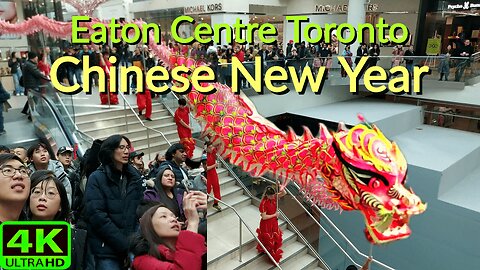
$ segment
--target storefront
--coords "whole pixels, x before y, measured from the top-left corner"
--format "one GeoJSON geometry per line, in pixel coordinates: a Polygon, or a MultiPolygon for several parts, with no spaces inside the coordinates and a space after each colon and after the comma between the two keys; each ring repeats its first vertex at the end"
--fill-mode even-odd
{"type": "MultiPolygon", "coordinates": [[[[266,6],[262,4],[260,0],[243,2],[239,1],[213,0],[214,1],[192,0],[188,1],[180,0],[179,1],[162,3],[158,1],[150,1],[138,2],[134,1],[130,8],[134,18],[141,18],[146,21],[161,24],[162,40],[172,40],[171,35],[171,25],[175,18],[182,15],[188,15],[195,19],[195,24],[182,24],[178,31],[180,36],[192,36],[196,26],[201,23],[206,23],[212,25],[224,23],[231,25],[235,24],[237,19],[241,19],[243,23],[263,23],[268,22],[275,25],[279,33],[279,39],[281,43],[283,39],[283,15],[285,12],[285,6],[282,6],[280,2],[277,6],[266,6]]],[[[256,38],[256,43],[260,42],[256,38]]]]}
{"type": "MultiPolygon", "coordinates": [[[[410,35],[407,44],[414,43],[417,33],[417,24],[419,16],[420,0],[386,1],[382,0],[365,1],[365,22],[374,25],[378,23],[380,18],[383,18],[387,24],[401,23],[406,25],[410,32],[410,35]]],[[[304,0],[301,5],[288,4],[286,15],[307,15],[311,22],[322,25],[334,23],[339,24],[348,22],[347,16],[349,9],[349,0],[339,0],[304,0]]],[[[293,24],[289,23],[285,25],[286,29],[285,34],[287,40],[293,39],[293,24]]],[[[369,33],[365,33],[366,40],[368,40],[369,33]]],[[[403,35],[400,30],[396,36],[403,35]]],[[[388,33],[385,33],[385,37],[389,38],[388,33]]],[[[390,46],[387,44],[381,47],[390,46]]],[[[387,54],[391,54],[390,49],[387,54]]]]}
{"type": "Polygon", "coordinates": [[[427,2],[424,8],[425,20],[423,31],[423,37],[421,51],[425,52],[429,40],[435,38],[440,40],[440,52],[444,52],[448,45],[455,47],[460,45],[464,40],[469,39],[477,52],[479,48],[480,30],[480,0],[472,1],[457,1],[453,0],[447,1],[432,0],[427,2]]]}

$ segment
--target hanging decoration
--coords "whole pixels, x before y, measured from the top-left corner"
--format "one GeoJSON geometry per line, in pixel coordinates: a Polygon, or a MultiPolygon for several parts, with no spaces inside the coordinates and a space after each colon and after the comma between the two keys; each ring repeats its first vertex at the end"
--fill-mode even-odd
{"type": "Polygon", "coordinates": [[[79,14],[79,15],[92,17],[90,16],[92,16],[95,9],[102,4],[108,1],[109,0],[64,0],[62,1],[69,4],[76,9],[79,14]]]}

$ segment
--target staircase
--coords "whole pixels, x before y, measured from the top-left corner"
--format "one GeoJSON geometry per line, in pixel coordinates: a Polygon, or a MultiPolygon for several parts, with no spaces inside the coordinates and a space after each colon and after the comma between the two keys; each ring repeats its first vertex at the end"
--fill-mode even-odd
{"type": "MultiPolygon", "coordinates": [[[[240,222],[238,216],[230,209],[222,205],[222,211],[218,212],[212,207],[213,199],[209,199],[208,218],[208,269],[274,269],[277,267],[270,262],[266,254],[259,254],[256,249],[257,242],[254,237],[244,225],[242,225],[242,262],[239,261],[239,246],[240,222]]],[[[222,201],[234,207],[245,222],[255,235],[260,222],[260,214],[258,208],[259,202],[244,194],[243,188],[237,185],[235,179],[229,175],[229,172],[222,167],[217,170],[219,176],[222,201]]],[[[310,254],[307,246],[298,240],[296,233],[289,229],[287,222],[280,219],[279,224],[283,232],[283,257],[280,262],[281,269],[324,269],[318,266],[318,261],[314,256],[310,254]]]]}
{"type": "MultiPolygon", "coordinates": [[[[109,110],[76,114],[75,119],[77,125],[79,129],[88,135],[96,139],[104,139],[114,134],[121,134],[127,136],[131,141],[136,151],[140,151],[145,153],[149,160],[154,159],[156,153],[165,153],[169,145],[160,133],[150,130],[148,131],[148,135],[150,142],[150,147],[148,146],[147,129],[140,124],[137,117],[127,106],[127,109],[119,108],[113,108],[109,110]],[[128,123],[128,130],[126,124],[125,115],[128,123]]],[[[140,117],[146,127],[152,128],[163,133],[170,143],[174,143],[179,142],[175,123],[173,118],[161,103],[153,103],[152,114],[151,121],[145,121],[143,116],[140,117]]],[[[137,106],[134,106],[135,114],[137,106]]]]}

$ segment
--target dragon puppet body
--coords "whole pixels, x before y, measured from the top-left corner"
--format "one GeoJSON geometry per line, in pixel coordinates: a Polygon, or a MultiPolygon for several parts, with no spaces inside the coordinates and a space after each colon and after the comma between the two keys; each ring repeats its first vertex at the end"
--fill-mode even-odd
{"type": "MultiPolygon", "coordinates": [[[[320,125],[320,136],[315,138],[307,128],[301,138],[291,130],[285,133],[257,113],[253,105],[245,96],[233,94],[229,87],[215,83],[216,93],[205,95],[193,90],[186,95],[194,110],[196,118],[205,124],[204,131],[212,135],[213,139],[221,143],[220,153],[232,162],[255,175],[271,172],[287,179],[292,179],[299,184],[306,197],[318,205],[332,209],[359,210],[365,218],[367,239],[374,244],[384,243],[408,237],[411,233],[407,223],[411,215],[422,213],[427,208],[414,193],[405,188],[407,164],[403,155],[395,143],[391,142],[373,125],[368,124],[361,118],[362,123],[348,130],[342,124],[337,132],[329,132],[324,125],[320,125]]],[[[18,24],[13,24],[0,20],[0,25],[3,33],[31,33],[42,31],[54,36],[63,37],[69,36],[72,28],[71,23],[54,21],[44,16],[36,16],[18,24]]],[[[181,56],[175,55],[164,45],[157,45],[152,34],[149,38],[150,49],[169,67],[184,65],[192,70],[203,63],[181,56]]],[[[139,27],[143,27],[143,21],[134,21],[139,27]]],[[[90,22],[87,26],[91,28],[90,22]]]]}
{"type": "MultiPolygon", "coordinates": [[[[195,118],[203,122],[204,132],[211,136],[214,142],[219,142],[219,153],[231,162],[254,175],[261,175],[267,172],[295,181],[301,188],[306,198],[323,207],[331,209],[359,210],[365,218],[367,239],[374,244],[384,243],[408,237],[411,232],[408,226],[408,222],[411,215],[422,213],[426,208],[417,195],[405,188],[407,162],[395,143],[388,140],[376,126],[369,124],[360,116],[362,123],[349,130],[341,123],[337,132],[331,132],[321,123],[319,137],[314,137],[308,128],[304,128],[304,135],[300,137],[291,130],[284,132],[258,114],[249,99],[243,95],[235,95],[228,86],[214,82],[215,93],[206,95],[194,90],[190,91],[186,96],[193,108],[195,118]]],[[[196,63],[195,60],[171,54],[168,61],[170,66],[185,65],[191,69],[202,63],[196,63]]]]}

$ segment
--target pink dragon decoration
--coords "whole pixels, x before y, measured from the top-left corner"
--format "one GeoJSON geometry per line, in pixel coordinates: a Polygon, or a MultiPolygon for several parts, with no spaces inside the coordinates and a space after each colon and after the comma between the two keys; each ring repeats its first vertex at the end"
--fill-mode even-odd
{"type": "MultiPolygon", "coordinates": [[[[186,95],[194,110],[196,118],[204,123],[204,131],[212,136],[214,140],[220,142],[222,156],[254,175],[270,172],[287,179],[285,186],[290,178],[299,184],[306,198],[319,205],[329,209],[358,210],[363,214],[366,226],[365,232],[368,240],[375,244],[385,243],[408,237],[411,233],[408,224],[410,217],[425,211],[427,207],[413,191],[405,188],[407,165],[405,158],[395,143],[388,140],[376,126],[368,123],[360,116],[359,120],[363,122],[349,130],[341,123],[337,132],[331,132],[321,123],[319,137],[314,137],[306,127],[303,136],[298,136],[291,130],[284,132],[258,114],[253,105],[244,95],[234,95],[229,87],[215,82],[216,93],[204,95],[194,90],[186,95]]],[[[55,36],[67,36],[71,27],[70,23],[53,22],[47,18],[37,17],[17,25],[12,25],[4,21],[0,21],[0,33],[18,33],[22,29],[31,33],[42,30],[53,30],[55,36]],[[39,24],[32,25],[34,20],[39,24]],[[27,24],[33,26],[29,30],[27,24]]],[[[156,44],[151,36],[149,46],[168,68],[184,64],[192,70],[205,63],[173,54],[166,46],[156,44]]],[[[143,22],[135,22],[141,27],[143,22]]]]}
{"type": "MultiPolygon", "coordinates": [[[[426,208],[417,195],[405,188],[407,163],[403,155],[395,143],[388,140],[376,126],[368,123],[359,115],[359,119],[362,123],[349,130],[341,123],[337,132],[331,132],[321,123],[319,137],[314,137],[308,128],[304,128],[304,135],[299,137],[290,129],[287,133],[280,130],[273,124],[258,114],[255,108],[246,96],[234,94],[228,86],[214,82],[215,93],[206,95],[194,90],[185,95],[194,109],[194,116],[204,124],[204,131],[212,137],[214,141],[220,143],[219,153],[231,162],[254,175],[260,175],[269,172],[287,179],[283,185],[287,185],[289,178],[298,183],[307,198],[319,205],[331,209],[339,206],[344,210],[358,210],[364,215],[366,226],[365,234],[369,241],[376,244],[384,243],[408,237],[411,233],[408,224],[410,216],[422,213],[426,208]]],[[[168,49],[162,46],[159,50],[163,52],[164,60],[170,67],[184,65],[193,70],[197,65],[194,59],[190,59],[169,53],[168,49]]]]}

